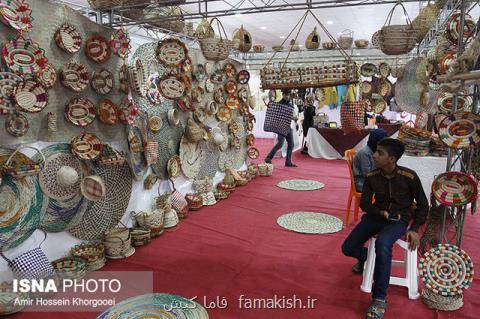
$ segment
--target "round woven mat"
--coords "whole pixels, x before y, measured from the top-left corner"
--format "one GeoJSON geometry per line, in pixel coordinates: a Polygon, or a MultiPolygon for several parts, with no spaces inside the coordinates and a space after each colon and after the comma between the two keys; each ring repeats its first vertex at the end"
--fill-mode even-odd
{"type": "Polygon", "coordinates": [[[449,115],[443,119],[438,128],[438,133],[441,140],[450,147],[455,149],[473,147],[480,143],[480,116],[476,114],[468,112],[458,112],[449,115]]]}
{"type": "Polygon", "coordinates": [[[203,140],[199,143],[205,156],[204,160],[201,163],[199,172],[197,177],[202,179],[208,176],[209,177],[213,178],[218,170],[219,162],[220,151],[218,147],[214,143],[211,139],[207,141],[203,140]]]}
{"type": "Polygon", "coordinates": [[[314,212],[293,212],[281,216],[277,219],[277,223],[282,227],[289,230],[300,233],[313,234],[321,234],[334,233],[340,231],[342,228],[342,221],[338,218],[327,214],[314,212]]]}
{"type": "Polygon", "coordinates": [[[447,206],[460,206],[465,205],[475,200],[478,192],[476,180],[466,173],[452,171],[443,173],[437,176],[432,184],[432,193],[439,202],[447,206]]]}
{"type": "Polygon", "coordinates": [[[98,316],[97,319],[138,319],[142,318],[175,319],[208,319],[209,317],[205,308],[196,302],[176,295],[161,293],[156,293],[152,294],[147,294],[134,297],[125,300],[117,304],[98,316]]]}
{"type": "MultiPolygon", "coordinates": [[[[59,143],[47,147],[41,150],[47,160],[47,164],[39,175],[39,179],[40,185],[44,193],[49,197],[47,210],[45,216],[40,224],[40,228],[48,232],[59,232],[64,231],[68,227],[70,223],[81,218],[87,209],[89,203],[83,196],[80,191],[80,179],[83,173],[79,162],[71,152],[70,144],[66,143],[59,143]],[[64,188],[60,187],[56,182],[56,171],[63,165],[67,165],[75,168],[79,174],[79,181],[70,187],[64,188]],[[54,194],[58,196],[49,196],[54,194]]],[[[40,159],[40,155],[38,154],[33,157],[35,161],[40,159]]]]}
{"type": "Polygon", "coordinates": [[[441,244],[425,253],[423,258],[419,261],[419,274],[423,281],[426,287],[436,294],[444,296],[453,296],[462,293],[462,289],[468,288],[472,282],[474,275],[473,264],[467,253],[458,247],[450,244],[441,244]]]}
{"type": "Polygon", "coordinates": [[[234,137],[228,130],[228,123],[223,122],[218,124],[222,131],[228,134],[229,139],[236,137],[240,140],[239,141],[240,148],[238,149],[231,144],[227,147],[225,151],[220,151],[220,156],[218,164],[220,171],[224,171],[229,168],[238,169],[242,167],[246,160],[247,156],[247,151],[248,147],[246,143],[246,134],[245,124],[242,117],[237,117],[231,120],[237,124],[238,130],[234,137]]]}
{"type": "Polygon", "coordinates": [[[103,179],[106,189],[106,195],[101,199],[92,203],[79,221],[75,223],[68,229],[72,235],[80,239],[87,240],[101,239],[106,231],[116,226],[123,216],[129,204],[132,188],[132,175],[127,163],[119,166],[107,166],[99,165],[94,168],[94,174],[99,176],[103,179]]]}
{"type": "Polygon", "coordinates": [[[298,179],[300,180],[288,180],[282,181],[277,184],[277,186],[281,188],[290,190],[307,191],[320,189],[325,187],[325,184],[317,181],[309,180],[302,180],[298,179]]]}
{"type": "Polygon", "coordinates": [[[407,63],[404,68],[404,72],[402,77],[396,82],[395,95],[395,99],[398,106],[404,111],[411,113],[416,113],[421,110],[420,103],[420,99],[421,93],[417,87],[416,76],[416,72],[417,68],[420,64],[423,58],[414,58],[407,63]]]}
{"type": "MultiPolygon", "coordinates": [[[[16,247],[26,240],[37,229],[45,215],[48,199],[41,190],[37,176],[31,176],[20,179],[15,179],[8,175],[4,175],[0,190],[0,219],[0,242],[3,246],[2,250],[7,250],[16,247]]],[[[0,157],[11,154],[11,150],[0,149],[0,157]]]]}

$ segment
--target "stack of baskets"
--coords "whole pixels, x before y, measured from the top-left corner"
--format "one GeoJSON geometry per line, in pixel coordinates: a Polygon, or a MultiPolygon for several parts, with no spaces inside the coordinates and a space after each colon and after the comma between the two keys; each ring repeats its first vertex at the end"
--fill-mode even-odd
{"type": "Polygon", "coordinates": [[[130,230],[125,227],[118,227],[120,228],[115,228],[111,230],[106,233],[104,239],[105,253],[106,257],[112,259],[125,258],[131,250],[131,237],[130,230]]]}
{"type": "Polygon", "coordinates": [[[151,240],[151,234],[150,229],[142,228],[135,228],[131,230],[131,237],[132,245],[135,246],[140,246],[148,244],[151,240]]]}
{"type": "Polygon", "coordinates": [[[87,271],[93,271],[97,270],[101,268],[105,265],[106,261],[105,254],[105,248],[103,244],[98,242],[92,242],[88,243],[83,243],[72,248],[71,251],[72,256],[82,258],[86,260],[87,266],[87,271]]]}
{"type": "Polygon", "coordinates": [[[203,207],[203,201],[202,197],[197,195],[198,194],[187,194],[185,197],[186,200],[188,204],[189,210],[195,211],[198,210],[203,207]]]}
{"type": "Polygon", "coordinates": [[[430,148],[431,136],[431,132],[403,125],[399,132],[398,139],[402,141],[405,145],[405,152],[407,155],[420,156],[425,156],[429,154],[430,148]]]}

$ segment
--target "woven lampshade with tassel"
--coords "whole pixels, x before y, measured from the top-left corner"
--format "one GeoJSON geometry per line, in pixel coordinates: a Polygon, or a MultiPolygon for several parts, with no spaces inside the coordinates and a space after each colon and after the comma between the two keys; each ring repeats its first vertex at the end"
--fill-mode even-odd
{"type": "Polygon", "coordinates": [[[235,49],[239,50],[241,52],[248,52],[252,47],[252,38],[249,32],[241,25],[240,29],[237,30],[233,35],[233,40],[235,49]]]}
{"type": "Polygon", "coordinates": [[[319,48],[320,44],[320,37],[318,33],[317,32],[317,28],[315,27],[313,31],[308,35],[305,43],[305,47],[309,50],[314,50],[319,48]]]}

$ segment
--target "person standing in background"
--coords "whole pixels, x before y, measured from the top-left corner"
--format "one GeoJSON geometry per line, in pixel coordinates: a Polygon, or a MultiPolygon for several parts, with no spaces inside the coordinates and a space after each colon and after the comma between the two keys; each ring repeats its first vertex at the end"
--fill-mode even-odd
{"type": "MultiPolygon", "coordinates": [[[[315,113],[315,108],[314,104],[315,100],[315,97],[313,93],[310,93],[306,98],[305,102],[304,113],[303,111],[304,117],[302,125],[304,139],[307,136],[309,128],[313,126],[314,119],[315,113]]],[[[304,141],[304,143],[303,148],[301,152],[304,154],[308,154],[308,149],[306,145],[306,141],[304,141]]]]}

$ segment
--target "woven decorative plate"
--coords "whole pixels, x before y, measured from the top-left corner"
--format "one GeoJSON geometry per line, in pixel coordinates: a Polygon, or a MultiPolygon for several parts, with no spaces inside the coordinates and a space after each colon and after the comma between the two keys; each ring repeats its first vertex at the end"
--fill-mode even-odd
{"type": "Polygon", "coordinates": [[[5,128],[7,132],[13,136],[18,137],[20,137],[26,134],[29,128],[30,127],[27,119],[23,114],[17,113],[13,113],[8,115],[5,121],[5,128]]]}
{"type": "Polygon", "coordinates": [[[214,100],[218,103],[224,105],[226,101],[225,100],[225,96],[223,88],[220,87],[216,89],[214,93],[214,100]]]}
{"type": "Polygon", "coordinates": [[[474,178],[467,174],[460,172],[445,172],[436,177],[432,185],[432,192],[436,199],[442,204],[448,206],[460,206],[465,205],[475,200],[477,196],[477,183],[474,178]]]}
{"type": "MultiPolygon", "coordinates": [[[[440,112],[444,114],[449,114],[452,112],[453,102],[453,94],[442,90],[439,94],[437,102],[438,107],[440,112]]],[[[456,112],[470,111],[473,101],[471,96],[464,96],[458,95],[458,100],[456,112]]],[[[464,94],[466,92],[460,92],[460,94],[464,94]]]]}
{"type": "Polygon", "coordinates": [[[238,73],[237,77],[237,81],[238,83],[243,85],[247,84],[250,78],[250,73],[246,70],[242,70],[238,73]]]}
{"type": "Polygon", "coordinates": [[[161,117],[159,116],[150,116],[148,120],[148,126],[151,132],[156,133],[161,129],[163,125],[163,121],[161,117]]]}
{"type": "Polygon", "coordinates": [[[139,109],[136,103],[128,98],[129,97],[125,97],[122,101],[119,107],[119,113],[118,113],[120,121],[125,124],[130,124],[134,123],[135,120],[139,114],[139,109]]]}
{"type": "Polygon", "coordinates": [[[218,112],[218,106],[216,102],[212,100],[208,102],[207,101],[206,110],[206,111],[208,114],[213,116],[214,115],[218,112]]]}
{"type": "Polygon", "coordinates": [[[101,64],[106,62],[110,59],[111,51],[110,46],[108,42],[104,37],[99,35],[95,35],[90,37],[87,41],[85,45],[85,54],[88,58],[97,63],[101,64]]]}
{"type": "Polygon", "coordinates": [[[453,296],[461,294],[463,289],[468,288],[472,283],[474,276],[474,272],[472,260],[466,252],[458,247],[450,244],[442,244],[429,250],[419,262],[419,274],[427,288],[431,290],[435,293],[444,296],[453,296]]]}
{"type": "Polygon", "coordinates": [[[223,68],[224,71],[226,76],[230,78],[234,78],[237,72],[235,66],[231,63],[226,63],[223,68]]]}
{"type": "Polygon", "coordinates": [[[188,55],[183,64],[183,71],[187,73],[189,73],[193,72],[193,63],[190,57],[188,55]]]}
{"type": "Polygon", "coordinates": [[[277,219],[277,223],[282,227],[288,230],[300,233],[311,234],[321,234],[336,233],[342,229],[342,221],[338,218],[327,214],[314,212],[293,212],[281,216],[277,219]]]}
{"type": "Polygon", "coordinates": [[[226,105],[229,109],[234,110],[239,109],[240,107],[240,102],[238,98],[234,95],[230,95],[227,97],[226,104],[226,105]]]}
{"type": "Polygon", "coordinates": [[[147,90],[146,95],[149,101],[154,104],[159,104],[162,102],[163,98],[159,89],[159,85],[161,78],[158,73],[155,73],[150,75],[147,79],[146,86],[147,90]]]}
{"type": "Polygon", "coordinates": [[[208,313],[203,306],[189,299],[175,295],[160,293],[155,293],[138,296],[122,301],[98,316],[97,319],[139,319],[143,318],[174,319],[209,319],[208,313]],[[180,307],[174,305],[181,305],[180,307]]]}
{"type": "Polygon", "coordinates": [[[55,69],[53,65],[49,63],[47,63],[44,69],[40,71],[37,75],[37,81],[44,87],[48,89],[49,88],[53,87],[57,80],[57,75],[55,69]]]}
{"type": "Polygon", "coordinates": [[[34,20],[31,14],[32,10],[30,8],[28,3],[24,0],[6,0],[1,2],[0,3],[0,18],[5,25],[9,25],[19,32],[28,32],[32,27],[32,21],[34,20]]]}
{"type": "Polygon", "coordinates": [[[73,97],[69,102],[65,108],[65,112],[64,112],[66,120],[72,124],[80,127],[84,127],[89,125],[95,120],[96,114],[96,109],[93,103],[89,100],[85,98],[79,97],[73,97]]]}
{"type": "Polygon", "coordinates": [[[109,71],[105,69],[100,69],[99,71],[95,71],[95,72],[92,77],[91,84],[91,85],[95,92],[99,94],[104,95],[108,94],[112,91],[113,87],[113,74],[109,71]]]}
{"type": "Polygon", "coordinates": [[[372,92],[372,86],[371,82],[367,81],[362,81],[360,85],[360,90],[363,95],[370,95],[372,92]]]}
{"type": "Polygon", "coordinates": [[[372,63],[365,63],[361,66],[360,71],[361,75],[367,77],[373,76],[374,75],[378,73],[378,69],[377,66],[372,63]]]}
{"type": "Polygon", "coordinates": [[[11,113],[15,111],[13,96],[14,88],[22,81],[21,77],[13,73],[7,72],[0,72],[0,115],[3,115],[11,113]]]}
{"type": "Polygon", "coordinates": [[[77,136],[72,139],[71,142],[72,153],[80,159],[83,160],[92,160],[97,158],[100,154],[102,150],[103,146],[102,142],[94,135],[89,133],[84,132],[77,136]]]}
{"type": "Polygon", "coordinates": [[[105,196],[91,204],[83,216],[81,220],[69,227],[70,233],[76,237],[85,240],[102,239],[106,231],[110,230],[118,224],[125,212],[128,206],[130,200],[132,188],[132,175],[126,163],[122,165],[108,166],[101,165],[93,167],[94,171],[93,173],[101,178],[105,186],[105,196]]]}
{"type": "Polygon", "coordinates": [[[324,188],[325,184],[322,183],[317,181],[309,180],[302,180],[298,179],[300,180],[288,180],[282,181],[277,184],[277,186],[281,188],[290,190],[307,191],[315,190],[324,188]]]}
{"type": "Polygon", "coordinates": [[[98,117],[101,122],[105,124],[111,125],[115,125],[119,122],[119,118],[118,115],[119,109],[117,105],[115,104],[109,99],[104,98],[100,102],[98,108],[98,117]]]}
{"type": "Polygon", "coordinates": [[[376,31],[372,36],[371,41],[373,47],[377,49],[380,49],[380,31],[376,31]]]}
{"type": "Polygon", "coordinates": [[[236,93],[237,89],[237,84],[235,80],[228,80],[225,86],[225,90],[228,94],[232,94],[236,93]]]}
{"type": "Polygon", "coordinates": [[[78,52],[81,48],[82,40],[81,36],[77,29],[73,26],[69,24],[64,24],[59,28],[57,29],[54,35],[55,41],[59,48],[67,52],[72,53],[78,52]]]}
{"type": "Polygon", "coordinates": [[[123,65],[122,65],[119,71],[119,76],[120,90],[126,94],[128,94],[130,91],[130,85],[128,75],[129,77],[129,69],[127,65],[125,64],[123,65]]]}
{"type": "Polygon", "coordinates": [[[127,32],[122,28],[120,28],[115,31],[112,35],[110,41],[110,46],[112,49],[113,53],[120,57],[120,58],[127,59],[130,53],[131,49],[130,41],[131,42],[130,38],[127,32]]]}
{"type": "Polygon", "coordinates": [[[170,179],[171,178],[175,178],[179,176],[181,171],[181,161],[179,156],[177,155],[174,156],[168,160],[167,167],[167,171],[170,179]]]}
{"type": "Polygon", "coordinates": [[[158,60],[162,64],[167,67],[178,67],[182,66],[186,59],[188,55],[188,51],[184,43],[176,39],[170,38],[172,39],[167,39],[159,42],[156,50],[156,56],[158,60]]]}
{"type": "Polygon", "coordinates": [[[259,151],[258,149],[254,147],[250,147],[247,152],[248,157],[251,159],[255,159],[259,157],[259,151]]]}
{"type": "Polygon", "coordinates": [[[48,60],[45,56],[44,50],[35,42],[26,39],[19,35],[17,38],[5,44],[2,49],[2,55],[7,67],[13,72],[19,75],[30,74],[36,74],[44,68],[48,60]]]}
{"type": "Polygon", "coordinates": [[[197,86],[192,92],[192,97],[193,101],[197,103],[201,103],[202,102],[204,98],[205,92],[203,88],[199,86],[197,86]]]}
{"type": "Polygon", "coordinates": [[[179,109],[184,112],[187,112],[195,110],[195,108],[193,100],[189,95],[185,95],[185,96],[175,101],[176,104],[179,109]]]}
{"type": "Polygon", "coordinates": [[[246,140],[247,146],[253,146],[255,142],[255,138],[253,134],[249,134],[246,136],[246,140]]]}
{"type": "Polygon", "coordinates": [[[86,89],[90,81],[90,73],[87,69],[86,66],[71,59],[62,69],[60,78],[63,85],[77,93],[82,91],[86,89]]]}
{"type": "Polygon", "coordinates": [[[36,113],[41,111],[45,108],[48,103],[48,95],[44,87],[40,84],[32,80],[28,80],[18,84],[14,91],[14,97],[15,103],[20,109],[22,111],[29,113],[36,113]]]}
{"type": "Polygon", "coordinates": [[[220,85],[221,84],[226,80],[226,78],[225,74],[223,70],[215,70],[209,77],[212,83],[220,85]]]}
{"type": "Polygon", "coordinates": [[[473,147],[480,142],[480,116],[469,112],[457,112],[446,117],[440,124],[438,130],[440,139],[448,146],[455,149],[473,147]]]}
{"type": "Polygon", "coordinates": [[[163,77],[160,82],[159,84],[159,88],[163,96],[169,99],[178,99],[184,96],[186,92],[186,89],[185,84],[180,77],[176,76],[168,75],[164,77],[163,77]]]}
{"type": "Polygon", "coordinates": [[[231,110],[228,108],[224,106],[221,106],[216,114],[218,120],[221,121],[226,122],[230,120],[232,116],[231,110]]]}
{"type": "Polygon", "coordinates": [[[376,114],[381,114],[386,110],[387,104],[385,100],[383,99],[375,99],[373,105],[373,112],[376,114]]]}
{"type": "Polygon", "coordinates": [[[243,87],[239,89],[237,95],[240,100],[245,103],[247,103],[248,99],[248,92],[246,88],[243,87]]]}
{"type": "Polygon", "coordinates": [[[215,87],[214,83],[208,78],[207,80],[206,78],[205,84],[205,88],[206,92],[211,93],[214,91],[215,87]]]}
{"type": "MultiPolygon", "coordinates": [[[[45,214],[47,206],[48,199],[43,193],[39,186],[37,176],[28,176],[21,179],[16,179],[7,174],[3,179],[0,189],[0,210],[2,213],[0,216],[0,241],[4,251],[15,247],[19,245],[29,238],[38,227],[45,214]]],[[[0,155],[5,151],[0,150],[0,155]]]]}
{"type": "Polygon", "coordinates": [[[378,93],[384,98],[389,96],[390,95],[391,95],[392,88],[392,84],[391,83],[388,79],[383,79],[385,80],[380,81],[378,89],[378,93]]]}
{"type": "Polygon", "coordinates": [[[391,70],[390,66],[385,62],[381,62],[378,67],[378,71],[379,75],[383,78],[387,78],[390,74],[391,70]]]}

